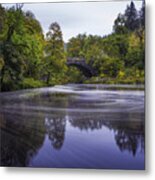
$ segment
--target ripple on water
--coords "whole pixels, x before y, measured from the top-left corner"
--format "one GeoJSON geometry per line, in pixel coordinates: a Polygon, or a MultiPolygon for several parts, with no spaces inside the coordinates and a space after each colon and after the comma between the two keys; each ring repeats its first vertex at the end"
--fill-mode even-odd
{"type": "Polygon", "coordinates": [[[125,86],[119,85],[117,90],[117,85],[66,85],[64,86],[59,86],[18,91],[14,92],[0,93],[0,121],[1,135],[2,153],[1,164],[5,166],[20,166],[43,167],[58,167],[93,168],[126,169],[144,169],[144,147],[145,142],[144,109],[144,90],[135,90],[136,86],[125,86]]]}

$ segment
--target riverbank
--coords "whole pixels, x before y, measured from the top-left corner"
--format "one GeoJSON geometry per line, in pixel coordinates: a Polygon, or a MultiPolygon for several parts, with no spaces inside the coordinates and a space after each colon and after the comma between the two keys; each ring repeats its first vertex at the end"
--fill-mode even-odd
{"type": "Polygon", "coordinates": [[[134,84],[132,85],[140,84],[144,85],[145,83],[145,79],[144,77],[138,78],[131,78],[133,77],[126,78],[122,79],[124,78],[103,78],[97,77],[93,77],[84,81],[84,84],[132,84],[130,85],[134,84]]]}

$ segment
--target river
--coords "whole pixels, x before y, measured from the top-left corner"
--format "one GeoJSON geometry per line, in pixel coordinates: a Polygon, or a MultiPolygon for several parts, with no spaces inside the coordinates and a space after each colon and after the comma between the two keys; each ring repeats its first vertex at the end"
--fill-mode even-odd
{"type": "Polygon", "coordinates": [[[0,93],[0,117],[1,139],[1,166],[32,167],[76,168],[85,168],[122,169],[136,169],[140,170],[145,168],[145,123],[144,100],[144,91],[142,86],[126,85],[90,85],[71,84],[67,85],[57,86],[51,87],[0,93]]]}

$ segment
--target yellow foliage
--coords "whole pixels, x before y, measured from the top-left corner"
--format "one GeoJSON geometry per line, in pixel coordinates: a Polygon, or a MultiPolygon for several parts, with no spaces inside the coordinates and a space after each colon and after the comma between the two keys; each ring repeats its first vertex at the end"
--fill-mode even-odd
{"type": "Polygon", "coordinates": [[[125,75],[126,74],[122,71],[119,71],[118,76],[119,78],[123,78],[125,75]]]}
{"type": "Polygon", "coordinates": [[[129,37],[129,44],[130,48],[134,48],[139,47],[140,41],[141,40],[137,37],[135,33],[131,33],[133,34],[129,37]]]}

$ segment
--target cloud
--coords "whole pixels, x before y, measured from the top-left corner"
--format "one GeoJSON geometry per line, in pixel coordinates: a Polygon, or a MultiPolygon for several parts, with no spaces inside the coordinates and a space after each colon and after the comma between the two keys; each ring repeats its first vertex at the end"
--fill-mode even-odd
{"type": "MultiPolygon", "coordinates": [[[[107,2],[75,3],[57,3],[25,4],[24,6],[24,10],[30,10],[34,13],[36,17],[40,22],[42,26],[45,33],[49,30],[48,29],[49,25],[53,22],[58,22],[60,25],[63,32],[64,37],[65,41],[66,41],[73,36],[74,36],[80,33],[94,34],[103,36],[104,35],[109,34],[113,31],[112,30],[113,23],[119,12],[123,13],[130,1],[120,2],[116,2],[112,1],[114,2],[107,2]]],[[[134,1],[137,8],[138,10],[141,6],[142,2],[138,1],[134,1]]]]}

